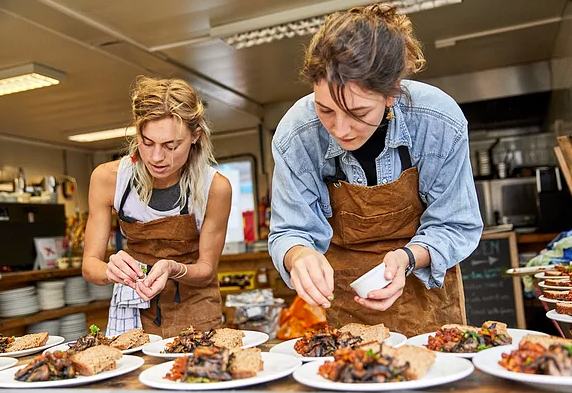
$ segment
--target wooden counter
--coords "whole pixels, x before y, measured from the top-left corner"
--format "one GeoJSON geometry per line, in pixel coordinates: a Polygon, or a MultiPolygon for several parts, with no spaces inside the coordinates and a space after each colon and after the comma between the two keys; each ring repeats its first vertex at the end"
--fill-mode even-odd
{"type": "MultiPolygon", "coordinates": [[[[527,393],[538,392],[538,388],[494,377],[476,370],[471,375],[459,381],[417,391],[430,392],[509,393],[527,393]]],[[[139,382],[138,377],[140,372],[148,368],[168,360],[148,356],[140,352],[133,354],[145,358],[145,364],[139,369],[125,375],[87,385],[80,385],[71,389],[109,391],[125,390],[144,391],[160,391],[148,387],[139,382]]],[[[240,389],[224,390],[224,392],[238,391],[283,392],[310,392],[321,391],[299,384],[290,376],[281,379],[263,384],[251,386],[240,389]]],[[[259,347],[263,351],[267,351],[274,345],[280,341],[273,340],[259,347]]],[[[34,357],[29,356],[20,359],[18,366],[26,364],[34,357]]],[[[19,392],[25,391],[38,392],[38,389],[18,389],[19,392]]],[[[60,392],[66,388],[57,388],[60,392]]]]}

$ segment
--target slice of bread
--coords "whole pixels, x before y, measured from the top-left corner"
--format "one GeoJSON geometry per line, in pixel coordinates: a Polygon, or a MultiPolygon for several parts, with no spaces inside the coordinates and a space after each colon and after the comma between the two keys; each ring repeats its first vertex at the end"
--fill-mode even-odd
{"type": "Polygon", "coordinates": [[[572,283],[570,280],[556,279],[546,279],[545,281],[545,285],[552,286],[562,287],[564,288],[568,287],[572,287],[572,283]]]}
{"type": "Polygon", "coordinates": [[[494,328],[495,328],[497,333],[499,334],[503,334],[509,336],[506,323],[504,323],[496,321],[486,321],[482,324],[482,328],[487,329],[491,329],[493,324],[496,324],[494,328]]]}
{"type": "Polygon", "coordinates": [[[563,274],[563,272],[558,270],[548,270],[544,272],[544,274],[546,277],[553,276],[562,276],[563,274]]]}
{"type": "Polygon", "coordinates": [[[215,344],[217,346],[229,348],[229,349],[242,347],[244,334],[241,330],[226,328],[219,328],[221,329],[216,329],[211,339],[215,344]]]}
{"type": "Polygon", "coordinates": [[[473,326],[456,324],[446,324],[441,327],[441,329],[451,329],[456,328],[460,330],[460,331],[464,333],[469,330],[477,332],[480,329],[478,328],[473,326]]]}
{"type": "Polygon", "coordinates": [[[233,360],[231,361],[229,371],[234,379],[239,379],[250,378],[256,376],[258,371],[262,371],[264,367],[264,362],[262,361],[260,348],[250,348],[248,349],[239,349],[233,351],[233,360]]]}
{"type": "Polygon", "coordinates": [[[572,345],[572,340],[554,336],[544,336],[540,335],[528,334],[521,339],[520,344],[525,342],[536,343],[541,345],[546,348],[550,347],[550,345],[564,345],[568,346],[572,345]]]}
{"type": "Polygon", "coordinates": [[[556,303],[556,307],[555,308],[557,313],[559,314],[568,315],[572,315],[572,303],[556,303]]]}
{"type": "Polygon", "coordinates": [[[436,355],[433,351],[421,347],[406,345],[396,348],[384,344],[381,348],[382,355],[389,355],[395,359],[395,366],[399,367],[409,362],[409,368],[404,372],[404,376],[409,379],[416,380],[422,378],[428,371],[435,361],[436,355]]]}
{"type": "Polygon", "coordinates": [[[71,358],[72,362],[80,374],[88,376],[97,374],[104,371],[114,370],[116,367],[116,361],[122,357],[122,353],[118,349],[105,345],[101,345],[89,348],[84,351],[75,353],[71,358]]]}
{"type": "Polygon", "coordinates": [[[41,332],[43,333],[29,334],[21,337],[15,340],[15,342],[6,349],[6,352],[14,352],[34,348],[40,347],[46,344],[49,337],[49,332],[41,332]]]}
{"type": "Polygon", "coordinates": [[[382,324],[372,325],[365,325],[357,323],[350,323],[337,330],[342,333],[347,332],[355,336],[361,337],[363,343],[376,342],[381,342],[390,336],[389,329],[382,324]]]}
{"type": "Polygon", "coordinates": [[[560,291],[556,290],[544,290],[543,293],[544,296],[549,299],[564,300],[569,293],[569,290],[560,291]]]}
{"type": "Polygon", "coordinates": [[[120,350],[125,350],[137,347],[150,342],[148,334],[144,333],[143,329],[139,328],[124,333],[118,336],[111,344],[111,346],[120,350]]]}

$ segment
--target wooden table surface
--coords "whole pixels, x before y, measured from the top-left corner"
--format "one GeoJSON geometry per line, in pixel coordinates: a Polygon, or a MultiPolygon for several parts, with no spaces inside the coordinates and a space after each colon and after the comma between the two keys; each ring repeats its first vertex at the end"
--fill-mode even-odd
{"type": "MultiPolygon", "coordinates": [[[[432,392],[464,392],[495,393],[507,393],[511,392],[518,393],[538,392],[539,388],[490,376],[475,369],[474,373],[462,380],[453,383],[415,391],[432,392]]],[[[107,391],[124,390],[147,391],[158,391],[142,384],[138,379],[139,373],[148,368],[169,360],[148,356],[140,352],[133,354],[141,356],[145,359],[145,364],[139,369],[125,375],[90,384],[67,388],[69,390],[74,389],[107,391]]],[[[243,392],[253,391],[260,392],[308,392],[323,391],[300,384],[290,376],[278,380],[263,384],[251,386],[239,389],[243,392]]],[[[260,346],[262,351],[267,351],[280,341],[274,340],[260,346]]],[[[39,393],[39,389],[16,389],[12,390],[2,389],[6,392],[20,392],[27,391],[39,393]]],[[[18,366],[28,363],[34,356],[28,356],[19,359],[18,366]]],[[[63,388],[57,388],[60,392],[63,388]]]]}

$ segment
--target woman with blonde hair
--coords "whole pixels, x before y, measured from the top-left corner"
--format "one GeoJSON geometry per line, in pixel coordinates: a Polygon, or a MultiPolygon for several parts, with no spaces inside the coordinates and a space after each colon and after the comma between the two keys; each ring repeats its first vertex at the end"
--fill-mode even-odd
{"type": "Polygon", "coordinates": [[[273,182],[271,231],[268,245],[274,263],[287,284],[309,303],[326,307],[327,321],[334,326],[355,322],[370,324],[383,323],[391,329],[409,336],[436,330],[444,323],[466,323],[461,273],[458,264],[474,250],[479,242],[482,226],[469,158],[467,121],[453,99],[435,87],[404,79],[421,70],[425,62],[419,43],[415,38],[410,20],[389,5],[370,5],[332,14],[313,38],[306,52],[303,74],[312,85],[314,92],[295,103],[278,125],[272,144],[275,167],[273,182]],[[387,287],[369,292],[365,298],[357,296],[350,286],[352,281],[384,262],[385,278],[392,281],[387,287]]]}
{"type": "Polygon", "coordinates": [[[95,169],[91,178],[89,197],[89,218],[87,224],[83,265],[83,277],[96,285],[115,284],[108,324],[107,335],[113,335],[142,326],[146,332],[168,337],[174,336],[189,325],[204,330],[220,326],[222,312],[217,273],[218,261],[223,249],[231,203],[231,187],[229,181],[211,166],[214,162],[209,128],[205,119],[204,108],[194,89],[182,80],[139,77],[132,92],[132,115],[136,133],[130,141],[129,154],[120,160],[102,164],[95,169]],[[118,213],[121,230],[127,240],[126,249],[111,256],[108,262],[104,260],[109,234],[112,208],[118,213]]]}

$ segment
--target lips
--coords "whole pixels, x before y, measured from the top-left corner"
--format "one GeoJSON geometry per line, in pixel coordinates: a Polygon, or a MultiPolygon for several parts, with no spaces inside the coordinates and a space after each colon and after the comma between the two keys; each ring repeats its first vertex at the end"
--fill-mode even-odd
{"type": "Polygon", "coordinates": [[[152,164],[150,165],[153,171],[154,172],[159,174],[165,172],[167,170],[168,166],[160,166],[152,165],[152,164]]]}

